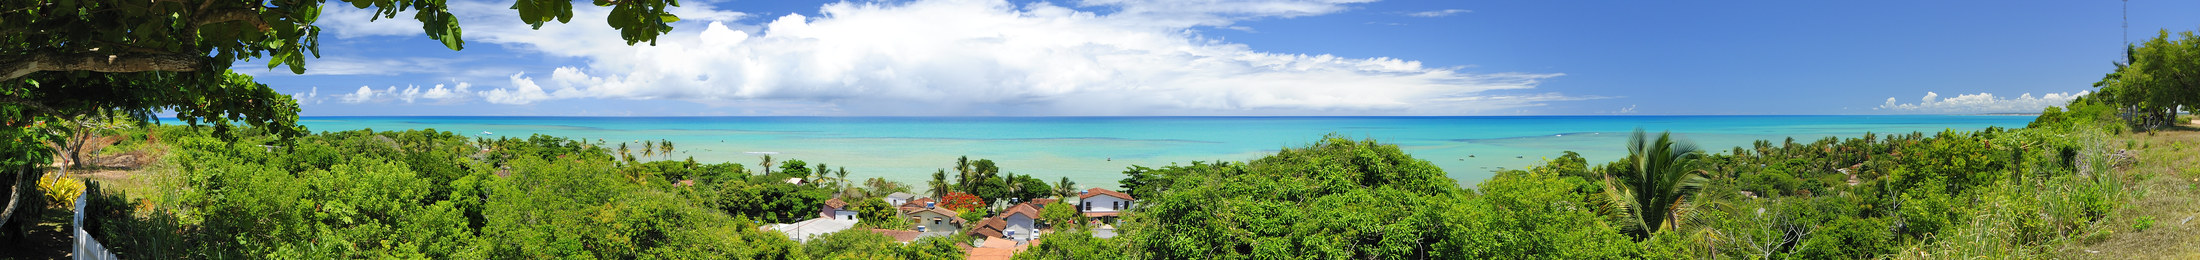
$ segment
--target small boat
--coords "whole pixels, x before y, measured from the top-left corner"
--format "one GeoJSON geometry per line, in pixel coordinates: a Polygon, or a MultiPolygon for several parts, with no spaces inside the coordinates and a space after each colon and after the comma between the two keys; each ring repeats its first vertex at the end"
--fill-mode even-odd
{"type": "Polygon", "coordinates": [[[494,135],[494,133],[487,131],[483,131],[479,134],[486,135],[494,135]]]}

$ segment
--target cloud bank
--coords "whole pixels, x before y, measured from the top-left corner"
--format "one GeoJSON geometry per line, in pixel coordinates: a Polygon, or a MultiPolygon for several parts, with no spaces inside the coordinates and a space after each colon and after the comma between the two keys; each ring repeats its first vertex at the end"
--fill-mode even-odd
{"type": "MultiPolygon", "coordinates": [[[[1330,14],[1370,0],[1220,0],[1216,1],[1090,0],[1075,2],[1076,7],[1114,10],[1106,13],[1087,12],[1043,2],[1019,5],[997,0],[919,0],[901,3],[837,3],[824,5],[815,17],[791,13],[756,25],[728,24],[746,15],[699,5],[673,11],[690,21],[652,46],[628,46],[601,21],[607,9],[578,7],[572,23],[533,30],[517,22],[510,10],[492,3],[453,2],[454,12],[465,18],[469,41],[495,43],[549,55],[585,59],[585,66],[561,66],[546,74],[517,72],[508,77],[509,85],[472,93],[489,103],[521,105],[560,99],[680,100],[731,108],[757,104],[815,104],[845,113],[872,115],[1089,115],[1466,114],[1539,105],[1543,102],[1588,99],[1555,93],[1499,93],[1494,91],[1524,92],[1558,73],[1467,73],[1456,67],[1431,67],[1412,60],[1262,52],[1248,46],[1202,37],[1198,28],[1233,28],[1238,21],[1330,14]]],[[[418,34],[387,25],[339,25],[339,36],[418,34]]],[[[393,89],[362,88],[360,93],[407,95],[393,89]]]]}
{"type": "Polygon", "coordinates": [[[1938,93],[1928,92],[1921,98],[1919,103],[1899,103],[1897,98],[1889,97],[1883,105],[1873,109],[1900,112],[1927,113],[2032,113],[2041,111],[2049,106],[2061,106],[2078,97],[2088,95],[2090,91],[2083,91],[2076,93],[2050,93],[2036,97],[2027,92],[2016,98],[2000,98],[1990,93],[1964,94],[1942,99],[1938,93]]]}

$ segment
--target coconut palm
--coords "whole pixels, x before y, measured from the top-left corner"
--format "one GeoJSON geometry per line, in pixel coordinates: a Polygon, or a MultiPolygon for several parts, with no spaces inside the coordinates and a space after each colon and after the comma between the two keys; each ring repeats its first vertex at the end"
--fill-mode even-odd
{"type": "Polygon", "coordinates": [[[774,160],[770,154],[765,154],[761,156],[761,161],[759,164],[763,170],[764,175],[770,175],[775,164],[774,160]]]}
{"type": "Polygon", "coordinates": [[[1061,179],[1054,188],[1054,195],[1058,197],[1065,198],[1076,196],[1075,183],[1066,177],[1062,177],[1061,179]]]}
{"type": "Polygon", "coordinates": [[[929,192],[933,198],[944,198],[953,188],[948,182],[946,178],[946,173],[944,169],[939,169],[933,174],[933,178],[928,184],[930,187],[929,192]]]}
{"type": "Polygon", "coordinates": [[[667,140],[662,140],[662,138],[659,142],[659,154],[669,159],[669,157],[673,151],[675,151],[673,143],[667,140]]]}
{"type": "Polygon", "coordinates": [[[654,156],[657,148],[656,144],[652,141],[648,140],[644,140],[644,146],[642,152],[644,157],[654,156]]]}
{"type": "Polygon", "coordinates": [[[1657,231],[1675,226],[1682,216],[1692,209],[1690,200],[1708,183],[1698,163],[1702,153],[1690,142],[1673,140],[1670,132],[1662,132],[1652,141],[1642,129],[1637,128],[1628,142],[1629,157],[1623,160],[1629,165],[1620,169],[1613,169],[1605,175],[1607,203],[1615,223],[1638,238],[1644,238],[1657,231]]]}
{"type": "Polygon", "coordinates": [[[630,149],[627,143],[621,143],[621,144],[618,148],[618,152],[622,157],[627,155],[630,153],[630,149]]]}

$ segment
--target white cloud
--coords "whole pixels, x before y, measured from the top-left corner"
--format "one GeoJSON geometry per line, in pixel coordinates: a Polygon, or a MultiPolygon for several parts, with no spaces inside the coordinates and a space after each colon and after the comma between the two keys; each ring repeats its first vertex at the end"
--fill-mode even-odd
{"type": "Polygon", "coordinates": [[[1430,17],[1428,18],[1450,16],[1455,14],[1472,12],[1471,10],[1459,9],[1445,9],[1443,10],[1436,10],[1419,12],[1409,13],[1406,15],[1416,17],[1430,17]]]}
{"type": "Polygon", "coordinates": [[[339,97],[340,101],[353,104],[366,102],[373,99],[377,94],[378,92],[367,86],[362,86],[354,92],[349,94],[340,94],[339,97]]]}
{"type": "Polygon", "coordinates": [[[2016,98],[2000,98],[1990,93],[1964,94],[1943,99],[1936,92],[1929,92],[1921,98],[1919,103],[1899,103],[1897,98],[1889,97],[1882,106],[1873,109],[1903,112],[1934,113],[2024,113],[2037,112],[2049,106],[2061,106],[2078,97],[2088,95],[2090,91],[2083,91],[2076,93],[2050,93],[2036,97],[2029,93],[2023,94],[2016,98]]]}
{"type": "Polygon", "coordinates": [[[1557,94],[1501,95],[1489,91],[1533,89],[1539,80],[1563,74],[1469,73],[1458,67],[1429,67],[1416,61],[1385,57],[1350,58],[1321,54],[1271,53],[1198,35],[1197,28],[1240,28],[1236,22],[1265,18],[1284,18],[1337,13],[1369,0],[1218,0],[1214,1],[1090,0],[1072,2],[1074,6],[1113,9],[1105,13],[1084,12],[1043,2],[1019,5],[999,0],[918,0],[898,3],[844,2],[824,5],[815,17],[793,13],[754,25],[728,24],[742,14],[715,10],[706,4],[673,11],[688,19],[654,45],[629,46],[602,22],[607,9],[577,6],[572,24],[550,25],[536,31],[520,23],[504,4],[453,1],[453,11],[463,18],[471,44],[491,43],[552,56],[578,58],[587,64],[557,67],[546,79],[511,73],[510,84],[472,92],[490,103],[519,104],[574,98],[683,100],[719,106],[823,107],[852,114],[1049,115],[1339,114],[1459,114],[1539,105],[1543,102],[1590,99],[1557,94]]]}
{"type": "Polygon", "coordinates": [[[1617,113],[1622,114],[1632,114],[1637,112],[1637,105],[1629,105],[1631,106],[1620,109],[1617,113]]]}
{"type": "MultiPolygon", "coordinates": [[[[470,91],[471,84],[466,82],[458,82],[456,88],[446,88],[444,84],[438,84],[424,90],[416,85],[409,85],[401,89],[396,86],[390,86],[381,90],[377,90],[369,86],[362,86],[352,93],[335,95],[341,102],[351,104],[374,102],[400,101],[409,104],[414,103],[422,99],[427,99],[446,104],[453,103],[464,100],[472,95],[470,91]]],[[[313,94],[308,94],[309,98],[318,94],[316,86],[313,94]]],[[[316,98],[315,103],[319,103],[316,98]]]]}
{"type": "Polygon", "coordinates": [[[299,104],[318,104],[322,103],[322,99],[318,95],[318,87],[312,87],[309,92],[303,93],[293,93],[291,95],[295,102],[299,104]]]}

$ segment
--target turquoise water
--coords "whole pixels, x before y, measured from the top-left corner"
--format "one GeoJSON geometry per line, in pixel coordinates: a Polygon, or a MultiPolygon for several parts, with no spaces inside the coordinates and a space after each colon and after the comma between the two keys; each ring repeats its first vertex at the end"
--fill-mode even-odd
{"type": "Polygon", "coordinates": [[[1578,152],[1595,164],[1624,157],[1623,141],[1636,126],[1652,131],[1671,130],[1709,150],[1724,151],[1759,140],[1779,141],[1791,137],[1802,143],[1830,136],[1856,137],[1868,132],[1886,133],[1933,132],[1945,129],[1976,130],[1991,126],[2022,127],[2031,116],[1540,116],[1528,117],[875,117],[306,117],[300,122],[314,131],[336,131],[369,128],[387,130],[428,128],[478,136],[524,137],[536,134],[605,141],[613,146],[626,141],[639,150],[641,140],[671,140],[680,151],[665,159],[680,160],[691,156],[702,162],[734,162],[754,166],[761,153],[773,153],[776,160],[796,159],[848,169],[852,180],[876,177],[922,185],[936,169],[951,168],[957,156],[992,159],[1006,172],[1032,175],[1051,182],[1066,176],[1083,187],[1115,187],[1123,169],[1132,165],[1156,166],[1195,161],[1242,161],[1262,157],[1280,148],[1304,146],[1330,133],[1396,144],[1417,158],[1432,161],[1465,186],[1474,186],[1500,168],[1523,168],[1570,150],[1578,152]]]}

